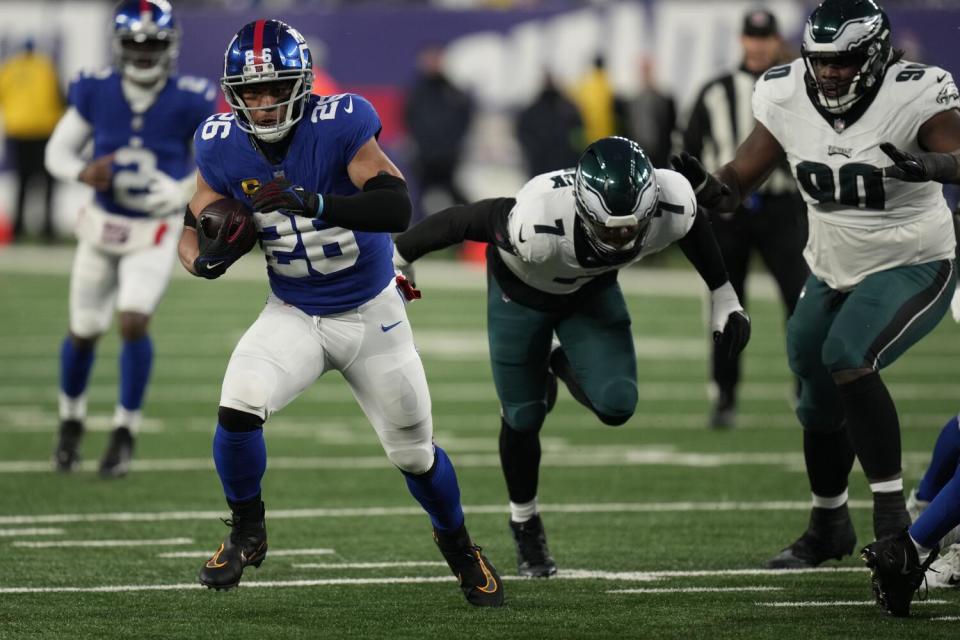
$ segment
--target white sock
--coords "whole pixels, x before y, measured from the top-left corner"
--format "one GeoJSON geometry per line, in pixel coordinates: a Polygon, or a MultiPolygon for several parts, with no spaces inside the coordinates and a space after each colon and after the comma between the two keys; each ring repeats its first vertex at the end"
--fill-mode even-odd
{"type": "Polygon", "coordinates": [[[73,398],[68,396],[61,391],[59,394],[59,416],[61,420],[75,420],[82,421],[86,418],[87,408],[87,399],[85,393],[73,398]]]}
{"type": "Polygon", "coordinates": [[[114,428],[121,427],[127,427],[132,435],[136,435],[142,423],[142,410],[128,410],[117,404],[113,419],[114,428]]]}
{"type": "Polygon", "coordinates": [[[908,534],[912,543],[915,547],[917,551],[921,565],[924,561],[925,562],[932,550],[919,544],[912,536],[908,534]]]}
{"type": "Polygon", "coordinates": [[[518,523],[522,523],[529,520],[538,513],[537,504],[537,499],[535,498],[527,503],[515,503],[511,501],[509,504],[511,515],[511,521],[518,523]]]}
{"type": "Polygon", "coordinates": [[[872,493],[894,493],[903,491],[903,478],[897,478],[897,479],[880,482],[872,483],[869,485],[872,493]]]}
{"type": "Polygon", "coordinates": [[[845,489],[842,493],[834,497],[824,497],[812,493],[812,498],[813,506],[817,508],[834,509],[841,507],[847,503],[848,499],[848,491],[845,489]]]}

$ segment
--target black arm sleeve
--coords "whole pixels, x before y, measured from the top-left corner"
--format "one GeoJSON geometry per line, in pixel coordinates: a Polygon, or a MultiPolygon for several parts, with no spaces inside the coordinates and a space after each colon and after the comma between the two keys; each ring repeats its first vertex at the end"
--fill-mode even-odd
{"type": "Polygon", "coordinates": [[[396,237],[395,242],[399,254],[409,262],[413,262],[425,254],[468,240],[491,243],[512,252],[507,230],[507,220],[516,200],[512,198],[498,198],[482,200],[471,204],[454,206],[433,214],[409,230],[396,237]]]}
{"type": "Polygon", "coordinates": [[[189,204],[185,206],[184,219],[184,226],[196,229],[197,219],[191,210],[189,204]]]}
{"type": "Polygon", "coordinates": [[[403,179],[387,174],[381,174],[366,181],[362,192],[348,196],[330,195],[323,195],[323,210],[319,218],[331,225],[351,230],[375,232],[402,232],[409,226],[412,210],[406,184],[403,179]]]}
{"type": "Polygon", "coordinates": [[[693,226],[685,236],[677,242],[684,254],[700,275],[711,291],[721,286],[729,279],[721,253],[713,233],[710,221],[702,210],[698,210],[693,226]]]}

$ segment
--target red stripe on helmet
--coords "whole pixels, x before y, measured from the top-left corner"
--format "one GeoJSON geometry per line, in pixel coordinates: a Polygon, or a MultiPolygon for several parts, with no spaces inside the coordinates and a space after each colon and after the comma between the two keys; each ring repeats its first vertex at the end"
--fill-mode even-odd
{"type": "Polygon", "coordinates": [[[255,22],[254,31],[254,37],[253,48],[254,64],[263,64],[263,42],[264,36],[265,20],[259,20],[255,22]]]}
{"type": "Polygon", "coordinates": [[[140,0],[140,12],[141,16],[148,13],[152,18],[152,9],[149,0],[140,0]]]}

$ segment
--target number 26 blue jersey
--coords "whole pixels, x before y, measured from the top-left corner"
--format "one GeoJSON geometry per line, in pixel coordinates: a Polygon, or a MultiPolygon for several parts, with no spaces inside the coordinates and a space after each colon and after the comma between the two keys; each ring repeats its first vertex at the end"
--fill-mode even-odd
{"type": "MultiPolygon", "coordinates": [[[[233,114],[218,114],[207,119],[198,129],[195,136],[197,163],[202,177],[213,190],[222,195],[250,203],[250,196],[261,186],[280,176],[306,189],[322,194],[351,195],[359,191],[348,176],[347,167],[359,149],[380,132],[381,123],[372,105],[358,94],[340,94],[326,97],[310,96],[304,106],[304,116],[292,132],[286,155],[280,163],[273,165],[258,150],[250,136],[236,126],[233,114]]],[[[394,276],[392,261],[393,244],[389,233],[352,231],[281,211],[254,213],[267,263],[267,269],[272,290],[277,297],[311,315],[328,315],[353,309],[376,296],[394,276]]]]}

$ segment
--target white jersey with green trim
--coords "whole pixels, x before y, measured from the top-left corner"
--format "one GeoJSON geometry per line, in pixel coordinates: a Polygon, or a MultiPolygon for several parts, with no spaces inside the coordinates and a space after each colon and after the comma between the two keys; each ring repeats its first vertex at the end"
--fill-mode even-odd
{"type": "Polygon", "coordinates": [[[511,272],[531,287],[552,294],[570,294],[603,273],[622,268],[662,250],[686,235],[692,226],[696,212],[695,194],[688,181],[679,173],[664,169],[655,169],[656,179],[660,189],[659,206],[640,251],[631,259],[620,264],[606,264],[598,261],[591,265],[583,265],[578,259],[574,235],[576,218],[574,191],[574,171],[568,169],[540,175],[531,179],[516,195],[516,203],[509,215],[508,234],[514,253],[499,248],[500,256],[511,272]]]}
{"type": "Polygon", "coordinates": [[[825,119],[813,104],[806,91],[804,62],[799,58],[790,64],[772,68],[756,84],[753,101],[754,116],[767,128],[785,150],[792,171],[808,207],[809,237],[804,255],[813,273],[834,289],[849,290],[868,275],[885,269],[953,257],[955,243],[949,209],[942,193],[942,185],[935,182],[911,183],[882,177],[880,169],[893,163],[878,147],[887,141],[906,151],[919,153],[918,132],[921,125],[939,112],[960,107],[960,95],[950,73],[940,68],[900,61],[889,67],[878,93],[862,115],[850,124],[841,118],[825,119]]]}

